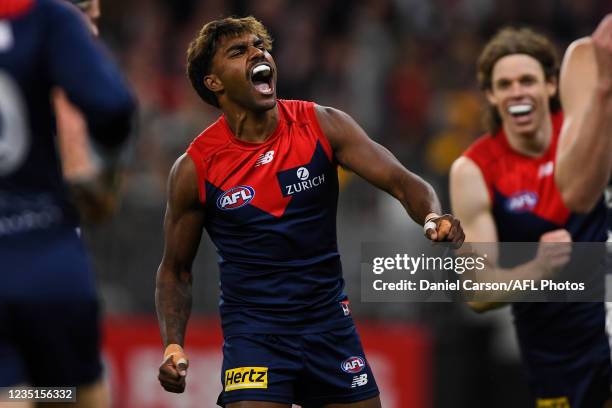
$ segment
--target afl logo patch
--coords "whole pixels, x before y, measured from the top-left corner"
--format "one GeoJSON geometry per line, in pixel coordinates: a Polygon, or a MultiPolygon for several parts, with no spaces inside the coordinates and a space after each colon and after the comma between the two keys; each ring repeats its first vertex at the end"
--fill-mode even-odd
{"type": "Polygon", "coordinates": [[[242,207],[246,205],[252,200],[255,195],[255,191],[252,187],[248,186],[238,186],[230,189],[225,192],[218,198],[217,203],[217,207],[222,210],[231,210],[236,209],[242,207]]]}
{"type": "Polygon", "coordinates": [[[514,213],[522,213],[527,212],[533,209],[536,205],[538,201],[538,196],[536,193],[528,191],[521,191],[509,197],[507,201],[505,206],[507,211],[514,213]]]}
{"type": "Polygon", "coordinates": [[[352,356],[345,360],[341,364],[341,368],[344,372],[352,374],[359,373],[364,369],[366,365],[365,361],[362,357],[356,356],[352,356]]]}

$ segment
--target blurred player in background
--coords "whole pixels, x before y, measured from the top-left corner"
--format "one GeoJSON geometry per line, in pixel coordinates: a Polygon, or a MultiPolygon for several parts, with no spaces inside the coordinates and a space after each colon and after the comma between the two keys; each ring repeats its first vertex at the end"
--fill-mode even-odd
{"type": "Polygon", "coordinates": [[[77,386],[77,407],[103,407],[108,405],[108,396],[102,382],[99,343],[98,303],[93,274],[82,243],[75,232],[78,218],[65,184],[54,141],[55,126],[50,98],[54,87],[61,88],[87,120],[89,134],[97,144],[101,159],[111,163],[129,132],[134,101],[117,68],[93,38],[91,30],[75,7],[59,0],[5,0],[0,5],[0,257],[2,264],[2,283],[0,293],[0,386],[27,385],[49,387],[77,386]]]}
{"type": "MultiPolygon", "coordinates": [[[[546,38],[527,29],[504,29],[492,38],[481,53],[478,64],[478,80],[489,102],[489,133],[478,140],[452,165],[450,185],[453,210],[462,220],[468,242],[551,242],[590,241],[601,242],[606,240],[606,210],[600,190],[597,198],[583,215],[572,212],[555,182],[554,169],[558,143],[563,125],[563,118],[557,94],[558,59],[554,47],[546,38]]],[[[610,395],[610,353],[605,328],[605,308],[602,302],[578,303],[513,303],[512,307],[521,352],[536,407],[602,407],[610,395]]],[[[480,312],[499,307],[504,303],[472,302],[471,307],[480,312]]],[[[559,266],[564,263],[561,258],[567,259],[567,254],[559,254],[559,266]]],[[[604,127],[598,127],[594,132],[604,131],[604,127]]]]}
{"type": "MultiPolygon", "coordinates": [[[[104,166],[92,148],[87,135],[87,124],[82,114],[67,98],[63,90],[56,88],[53,96],[57,125],[57,137],[64,176],[68,184],[75,203],[81,216],[81,220],[88,222],[97,222],[104,221],[114,213],[117,207],[119,187],[119,166],[104,166]]],[[[98,36],[98,29],[97,22],[101,15],[100,4],[99,0],[66,0],[79,8],[84,14],[93,34],[98,36]]]]}
{"type": "Polygon", "coordinates": [[[165,351],[159,377],[162,386],[171,393],[184,391],[188,361],[183,349],[186,326],[191,311],[191,267],[201,239],[202,229],[206,228],[220,255],[221,304],[220,309],[225,342],[219,405],[230,407],[290,407],[292,403],[315,407],[380,407],[378,390],[350,314],[336,241],[336,213],[338,189],[337,164],[343,165],[398,199],[415,222],[424,224],[429,240],[461,243],[464,236],[458,221],[450,215],[440,216],[439,200],[430,185],[403,167],[388,150],[370,140],[357,123],[345,113],[309,102],[276,99],[277,68],[271,54],[271,38],[262,24],[253,17],[212,21],[204,26],[188,48],[188,76],[202,100],[223,110],[223,116],[197,137],[171,170],[165,224],[165,251],[157,274],[156,305],[165,351]]]}

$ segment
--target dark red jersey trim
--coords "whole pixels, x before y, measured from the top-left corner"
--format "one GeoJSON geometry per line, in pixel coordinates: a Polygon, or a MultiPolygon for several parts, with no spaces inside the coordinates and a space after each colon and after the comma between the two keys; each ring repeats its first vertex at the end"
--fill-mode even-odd
{"type": "Polygon", "coordinates": [[[34,3],[34,0],[4,0],[0,2],[0,18],[14,18],[19,16],[30,10],[34,3]]]}

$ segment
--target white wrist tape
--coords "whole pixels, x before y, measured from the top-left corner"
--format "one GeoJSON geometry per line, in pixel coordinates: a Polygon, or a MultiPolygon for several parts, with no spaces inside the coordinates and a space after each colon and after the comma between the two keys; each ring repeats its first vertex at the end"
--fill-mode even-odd
{"type": "Polygon", "coordinates": [[[428,221],[424,224],[423,229],[425,233],[429,230],[432,229],[435,231],[437,228],[437,226],[435,222],[431,221],[428,221]]]}

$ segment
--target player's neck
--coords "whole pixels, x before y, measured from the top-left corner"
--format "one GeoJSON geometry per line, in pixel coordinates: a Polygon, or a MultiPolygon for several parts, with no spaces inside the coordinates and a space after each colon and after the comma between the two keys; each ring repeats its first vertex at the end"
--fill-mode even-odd
{"type": "Polygon", "coordinates": [[[508,143],[513,150],[523,155],[531,157],[539,157],[546,152],[552,139],[552,130],[553,132],[552,121],[550,115],[547,115],[547,117],[534,133],[528,134],[515,133],[504,124],[504,131],[506,135],[508,143]]]}
{"type": "Polygon", "coordinates": [[[235,137],[242,141],[253,143],[262,143],[276,130],[279,120],[278,109],[278,105],[273,108],[260,113],[243,110],[236,110],[230,109],[224,110],[226,120],[235,137]]]}

